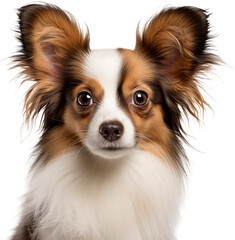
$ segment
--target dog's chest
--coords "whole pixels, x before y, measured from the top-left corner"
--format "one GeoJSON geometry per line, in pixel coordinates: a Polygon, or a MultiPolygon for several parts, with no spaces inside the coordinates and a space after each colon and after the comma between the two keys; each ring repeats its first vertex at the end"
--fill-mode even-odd
{"type": "Polygon", "coordinates": [[[36,171],[32,178],[31,185],[30,203],[28,207],[39,216],[38,229],[39,234],[43,240],[58,240],[62,239],[77,240],[95,240],[99,239],[106,240],[152,239],[167,240],[173,239],[173,235],[176,218],[183,186],[180,177],[176,175],[172,169],[154,156],[145,152],[135,150],[125,159],[119,160],[114,163],[96,162],[95,164],[86,153],[81,151],[80,153],[72,152],[52,161],[45,169],[36,171]]]}

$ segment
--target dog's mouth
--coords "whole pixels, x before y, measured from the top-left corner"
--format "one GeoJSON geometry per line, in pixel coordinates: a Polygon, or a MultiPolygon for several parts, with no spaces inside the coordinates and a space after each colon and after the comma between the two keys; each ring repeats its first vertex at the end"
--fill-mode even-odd
{"type": "Polygon", "coordinates": [[[100,149],[106,151],[111,151],[116,152],[114,151],[119,151],[127,149],[128,148],[122,147],[116,147],[110,146],[112,147],[105,147],[100,149]]]}
{"type": "Polygon", "coordinates": [[[103,158],[108,159],[115,159],[120,158],[127,154],[131,151],[132,148],[127,147],[113,146],[103,146],[101,147],[96,149],[92,149],[92,152],[97,155],[103,158]]]}

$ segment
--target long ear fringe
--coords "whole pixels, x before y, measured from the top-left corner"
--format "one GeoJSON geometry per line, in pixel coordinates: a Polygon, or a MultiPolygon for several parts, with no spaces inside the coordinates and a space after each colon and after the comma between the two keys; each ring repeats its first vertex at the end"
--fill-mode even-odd
{"type": "MultiPolygon", "coordinates": [[[[35,9],[39,11],[54,11],[62,14],[64,18],[71,22],[72,27],[77,28],[79,35],[80,39],[77,39],[77,42],[80,42],[79,50],[85,52],[90,50],[89,46],[90,38],[89,31],[87,27],[85,34],[81,29],[78,23],[74,17],[69,13],[62,10],[58,7],[50,4],[32,4],[21,7],[18,11],[18,15],[19,19],[18,24],[18,30],[15,31],[17,36],[16,37],[20,45],[18,50],[16,54],[12,56],[12,68],[20,68],[22,71],[18,74],[24,78],[21,85],[28,81],[33,83],[27,92],[25,96],[24,107],[24,122],[27,127],[33,126],[36,118],[41,111],[42,113],[41,124],[39,125],[45,127],[46,110],[49,111],[48,109],[56,109],[61,96],[61,89],[63,85],[56,85],[56,88],[53,87],[54,84],[49,82],[45,83],[44,79],[39,76],[41,75],[37,73],[41,71],[34,64],[34,54],[32,49],[32,43],[29,42],[27,34],[30,34],[30,30],[23,32],[22,21],[22,15],[27,11],[32,11],[31,14],[35,14],[35,9]],[[26,10],[30,8],[33,10],[26,10]]],[[[27,27],[32,28],[33,21],[27,23],[27,27]]],[[[50,118],[57,117],[52,114],[50,118]]],[[[60,121],[60,119],[53,119],[56,121],[60,121]]],[[[63,79],[59,80],[62,81],[63,79]]]]}
{"type": "MultiPolygon", "coordinates": [[[[185,137],[187,135],[182,126],[181,120],[183,114],[188,119],[190,115],[198,121],[200,121],[200,115],[204,116],[205,108],[211,108],[203,96],[202,92],[205,92],[200,78],[212,70],[213,66],[221,63],[221,59],[214,53],[210,43],[215,36],[210,35],[211,29],[208,19],[210,15],[207,11],[190,7],[184,7],[180,8],[169,8],[164,10],[159,14],[150,19],[144,26],[141,32],[138,24],[136,35],[136,46],[135,51],[146,56],[156,63],[161,70],[162,62],[162,56],[156,56],[156,51],[154,48],[154,44],[156,44],[156,39],[164,29],[157,25],[158,32],[154,33],[155,32],[148,27],[152,27],[157,21],[164,26],[168,24],[162,20],[166,19],[164,14],[171,14],[175,12],[178,14],[187,10],[187,8],[192,12],[190,18],[197,11],[202,14],[206,25],[205,34],[206,34],[202,42],[204,41],[204,48],[201,48],[199,43],[198,50],[193,53],[193,52],[182,50],[185,46],[177,46],[181,43],[177,40],[174,46],[180,52],[179,56],[186,59],[187,61],[191,61],[191,64],[185,67],[190,67],[189,70],[183,68],[181,62],[179,74],[176,69],[176,74],[172,76],[165,76],[163,81],[161,83],[166,99],[166,103],[173,115],[171,121],[174,131],[178,137],[187,142],[185,137]],[[174,77],[178,74],[178,77],[174,77]]],[[[173,21],[174,16],[168,21],[173,21]]],[[[176,19],[179,23],[181,21],[176,19]]],[[[162,54],[160,51],[158,54],[162,54]]]]}

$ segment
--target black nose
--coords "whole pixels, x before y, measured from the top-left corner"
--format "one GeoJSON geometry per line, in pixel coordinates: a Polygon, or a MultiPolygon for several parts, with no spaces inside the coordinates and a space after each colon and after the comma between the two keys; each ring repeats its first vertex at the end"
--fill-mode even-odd
{"type": "Polygon", "coordinates": [[[116,121],[112,121],[110,122],[105,122],[102,124],[101,125],[99,129],[100,134],[104,137],[104,139],[108,140],[108,141],[112,142],[117,140],[122,136],[124,129],[123,125],[120,122],[116,121]]]}

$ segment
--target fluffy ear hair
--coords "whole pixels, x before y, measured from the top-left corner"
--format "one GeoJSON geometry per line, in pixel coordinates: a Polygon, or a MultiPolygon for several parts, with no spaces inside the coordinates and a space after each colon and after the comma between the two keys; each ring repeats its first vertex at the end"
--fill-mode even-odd
{"type": "Polygon", "coordinates": [[[60,99],[61,89],[64,84],[64,66],[67,60],[79,52],[80,55],[89,51],[89,34],[84,35],[77,24],[73,17],[55,6],[47,4],[42,5],[38,4],[31,4],[23,7],[19,9],[19,39],[21,43],[21,51],[16,57],[17,65],[22,68],[27,80],[35,81],[35,84],[31,87],[26,96],[25,103],[25,108],[26,120],[27,122],[38,114],[41,109],[44,109],[44,114],[52,118],[57,118],[53,114],[60,103],[60,99]]]}
{"type": "Polygon", "coordinates": [[[146,24],[142,34],[137,33],[137,41],[135,50],[144,54],[151,58],[156,65],[156,69],[165,77],[165,91],[168,90],[169,103],[176,109],[180,105],[184,112],[188,112],[197,118],[198,114],[198,106],[204,109],[205,102],[199,90],[200,86],[199,81],[195,78],[196,74],[207,69],[210,64],[215,63],[215,57],[207,52],[209,26],[207,13],[204,10],[192,7],[182,7],[178,8],[171,8],[164,10],[154,17],[146,24]]]}

